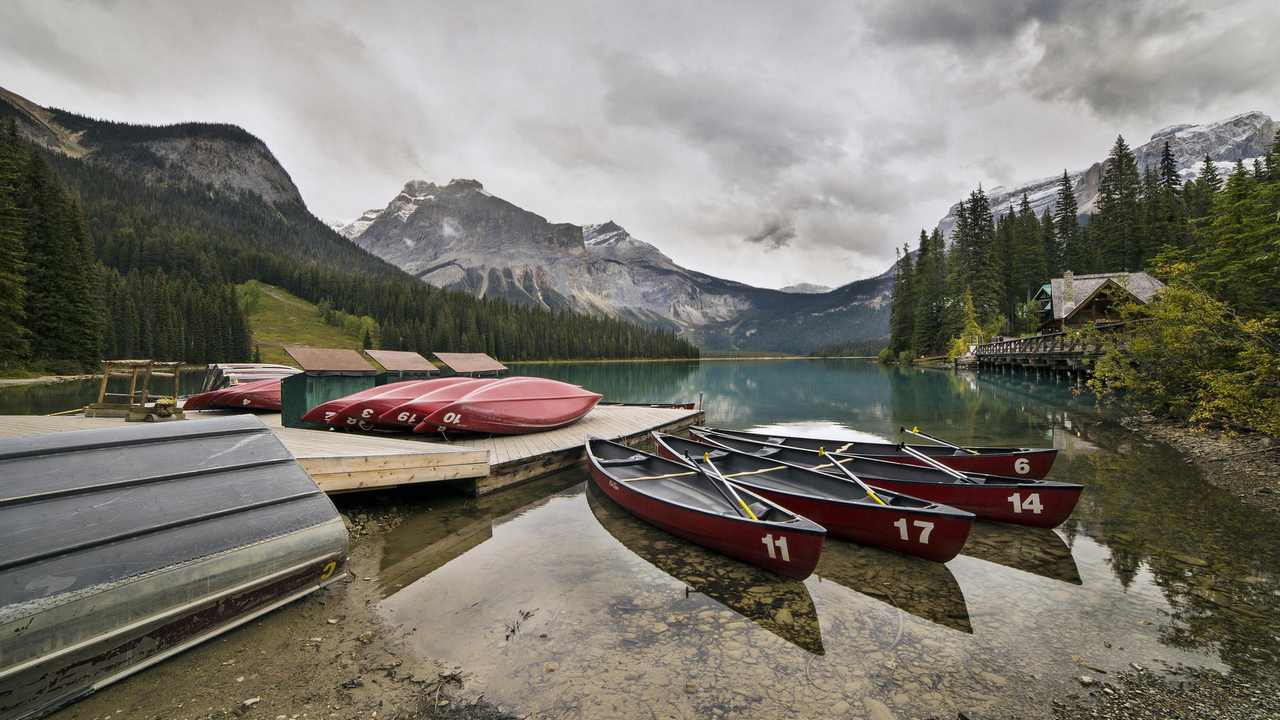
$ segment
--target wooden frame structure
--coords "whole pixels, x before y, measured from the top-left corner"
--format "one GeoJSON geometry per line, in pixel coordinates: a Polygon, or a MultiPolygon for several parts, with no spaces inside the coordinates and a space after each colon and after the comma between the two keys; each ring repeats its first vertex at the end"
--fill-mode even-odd
{"type": "MultiPolygon", "coordinates": [[[[121,417],[141,419],[154,411],[154,404],[148,405],[152,393],[150,383],[153,377],[173,377],[172,395],[161,395],[176,399],[179,395],[182,371],[189,366],[181,361],[158,361],[147,359],[127,359],[123,360],[103,360],[102,373],[97,400],[86,407],[84,411],[87,417],[121,417]],[[109,381],[112,376],[130,378],[128,393],[109,393],[109,381]],[[110,398],[125,398],[124,403],[110,398]]],[[[167,414],[165,418],[182,419],[182,411],[174,406],[171,416],[167,414]]]]}

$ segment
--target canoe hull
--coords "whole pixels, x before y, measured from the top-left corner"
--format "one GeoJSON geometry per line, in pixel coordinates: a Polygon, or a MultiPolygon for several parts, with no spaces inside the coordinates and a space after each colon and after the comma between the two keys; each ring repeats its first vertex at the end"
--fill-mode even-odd
{"type": "MultiPolygon", "coordinates": [[[[918,508],[903,508],[856,502],[846,502],[784,492],[763,485],[751,483],[746,477],[732,479],[735,483],[825,527],[829,535],[861,544],[883,548],[937,562],[947,562],[961,552],[973,526],[973,515],[949,512],[949,508],[940,511],[918,508]]],[[[658,442],[659,455],[671,460],[681,461],[664,443],[658,442]]]]}
{"type": "Polygon", "coordinates": [[[459,401],[438,410],[429,416],[416,428],[414,432],[459,431],[494,434],[525,434],[563,427],[579,420],[594,408],[600,395],[562,398],[545,398],[511,401],[478,402],[459,401]]]}
{"type": "Polygon", "coordinates": [[[146,424],[0,440],[0,547],[12,549],[0,557],[0,718],[36,718],[342,577],[348,536],[335,508],[269,429],[253,416],[240,415],[180,423],[146,424]]]}
{"type": "Polygon", "coordinates": [[[1033,527],[1052,528],[1062,524],[1072,514],[1084,487],[1072,484],[1039,483],[996,485],[983,485],[964,483],[934,483],[876,479],[874,486],[966,510],[984,520],[1009,523],[1033,527]]]}
{"type": "Polygon", "coordinates": [[[819,560],[824,542],[823,533],[793,532],[775,527],[763,528],[753,523],[742,522],[735,519],[692,510],[658,500],[628,488],[625,483],[610,479],[596,464],[590,464],[590,470],[593,481],[599,489],[630,513],[672,534],[739,560],[761,567],[783,576],[800,580],[809,576],[819,560]],[[781,548],[786,548],[785,558],[781,548]]]}
{"type": "MultiPolygon", "coordinates": [[[[966,453],[956,454],[948,448],[935,445],[909,445],[914,449],[929,455],[935,461],[959,471],[1031,479],[1043,479],[1048,475],[1059,451],[1052,448],[993,448],[975,447],[976,454],[966,453]]],[[[918,466],[927,466],[928,464],[897,449],[896,445],[891,443],[831,440],[781,436],[765,433],[698,428],[750,441],[777,444],[779,440],[785,445],[811,450],[823,447],[829,452],[845,454],[918,466]]]]}
{"type": "Polygon", "coordinates": [[[270,378],[250,382],[190,396],[183,403],[183,410],[228,409],[270,411],[280,412],[282,405],[279,379],[270,378]]]}
{"type": "Polygon", "coordinates": [[[479,388],[432,412],[415,428],[415,432],[459,431],[492,434],[522,434],[554,429],[574,423],[592,410],[601,399],[601,395],[570,384],[544,378],[512,377],[499,380],[479,388]]]}

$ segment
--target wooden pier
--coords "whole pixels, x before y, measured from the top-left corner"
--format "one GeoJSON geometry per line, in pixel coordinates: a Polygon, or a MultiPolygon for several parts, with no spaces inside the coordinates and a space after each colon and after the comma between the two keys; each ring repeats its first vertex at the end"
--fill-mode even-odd
{"type": "MultiPolygon", "coordinates": [[[[1036,371],[1065,372],[1075,377],[1082,377],[1090,372],[1093,360],[1102,354],[1102,345],[1083,340],[1076,334],[1063,331],[1033,336],[997,341],[976,346],[974,350],[974,363],[979,371],[993,369],[1018,368],[1036,371]]],[[[1109,332],[1122,328],[1126,324],[1122,321],[1096,325],[1098,331],[1109,332]]]]}
{"type": "MultiPolygon", "coordinates": [[[[640,441],[652,430],[676,432],[703,421],[702,411],[628,406],[599,406],[580,421],[564,428],[536,434],[465,439],[447,442],[436,436],[402,434],[375,435],[363,433],[302,429],[281,427],[280,414],[258,414],[258,418],[272,430],[322,489],[329,494],[423,483],[449,482],[472,494],[482,495],[570,467],[583,459],[582,443],[588,435],[628,442],[640,441]]],[[[117,418],[21,415],[0,417],[0,437],[16,437],[57,432],[119,426],[124,420],[117,418]]],[[[185,423],[222,414],[215,412],[190,412],[185,423]]]]}

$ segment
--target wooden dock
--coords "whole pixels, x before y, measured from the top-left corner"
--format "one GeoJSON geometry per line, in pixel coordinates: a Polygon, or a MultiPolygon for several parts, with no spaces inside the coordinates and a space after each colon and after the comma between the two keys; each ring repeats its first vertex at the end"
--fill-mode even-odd
{"type": "MultiPolygon", "coordinates": [[[[592,435],[628,442],[640,440],[652,430],[675,432],[703,420],[701,411],[625,406],[600,406],[574,425],[552,431],[528,435],[467,439],[443,443],[442,438],[420,435],[378,435],[281,427],[280,414],[261,414],[257,417],[272,429],[322,490],[329,494],[423,483],[450,482],[473,494],[485,494],[569,467],[581,461],[583,439],[592,435]]],[[[66,431],[120,426],[122,418],[21,415],[0,417],[0,437],[16,437],[66,431]]],[[[187,414],[190,422],[219,414],[195,412],[187,414]]]]}

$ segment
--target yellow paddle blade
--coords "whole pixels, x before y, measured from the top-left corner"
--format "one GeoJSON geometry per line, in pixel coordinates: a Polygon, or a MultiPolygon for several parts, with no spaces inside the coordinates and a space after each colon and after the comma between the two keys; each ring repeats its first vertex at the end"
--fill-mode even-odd
{"type": "Polygon", "coordinates": [[[709,462],[709,451],[705,452],[704,453],[704,462],[709,462]]]}
{"type": "Polygon", "coordinates": [[[867,493],[870,498],[877,503],[883,506],[888,504],[875,493],[868,488],[867,493]]]}
{"type": "Polygon", "coordinates": [[[919,433],[920,431],[918,426],[913,426],[912,432],[915,433],[919,433]]]}
{"type": "Polygon", "coordinates": [[[825,456],[825,449],[822,445],[818,448],[818,452],[819,456],[825,456]]]}
{"type": "Polygon", "coordinates": [[[758,520],[758,517],[753,513],[748,505],[744,501],[739,498],[739,503],[741,507],[748,517],[753,521],[758,520]]]}

